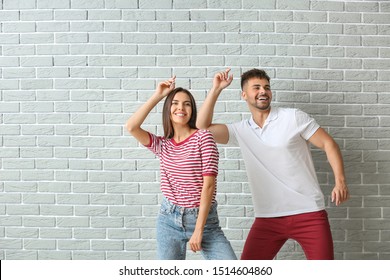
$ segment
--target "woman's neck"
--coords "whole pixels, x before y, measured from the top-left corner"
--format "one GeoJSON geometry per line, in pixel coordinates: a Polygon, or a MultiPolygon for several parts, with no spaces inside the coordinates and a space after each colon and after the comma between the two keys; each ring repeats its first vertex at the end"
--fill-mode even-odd
{"type": "Polygon", "coordinates": [[[196,131],[196,129],[191,128],[188,126],[184,127],[175,127],[174,129],[174,133],[173,138],[177,143],[181,142],[186,139],[196,131]]]}

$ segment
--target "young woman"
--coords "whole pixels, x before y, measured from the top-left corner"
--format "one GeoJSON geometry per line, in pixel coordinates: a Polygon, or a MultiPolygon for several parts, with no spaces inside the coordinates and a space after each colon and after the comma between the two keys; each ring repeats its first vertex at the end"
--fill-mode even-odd
{"type": "Polygon", "coordinates": [[[218,172],[218,161],[219,157],[216,144],[211,133],[206,130],[198,130],[195,125],[197,113],[195,101],[192,95],[188,90],[181,88],[175,88],[175,76],[170,79],[160,83],[154,93],[127,121],[126,128],[141,144],[145,146],[159,158],[161,175],[161,189],[164,196],[157,222],[157,251],[159,259],[183,260],[186,256],[187,241],[193,252],[200,251],[205,259],[236,259],[236,255],[220,227],[217,211],[216,192],[216,179],[218,172]],[[166,96],[163,108],[163,120],[164,136],[157,136],[141,128],[142,124],[152,109],[166,96]]]}

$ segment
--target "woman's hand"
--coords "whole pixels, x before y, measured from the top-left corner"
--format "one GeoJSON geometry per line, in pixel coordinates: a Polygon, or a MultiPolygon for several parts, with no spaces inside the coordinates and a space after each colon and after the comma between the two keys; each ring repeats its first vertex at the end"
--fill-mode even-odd
{"type": "Polygon", "coordinates": [[[135,113],[131,116],[129,118],[126,123],[126,127],[130,134],[136,138],[142,145],[150,145],[150,138],[149,133],[145,130],[141,128],[141,126],[147,117],[150,112],[171,90],[175,88],[175,80],[176,76],[174,76],[168,80],[159,83],[157,88],[155,92],[135,113]]]}
{"type": "Polygon", "coordinates": [[[174,89],[175,89],[175,82],[176,76],[174,75],[173,77],[165,81],[159,83],[156,90],[156,93],[163,97],[166,97],[169,93],[170,92],[174,89]]]}
{"type": "Polygon", "coordinates": [[[201,244],[202,242],[203,232],[200,230],[195,229],[192,236],[191,237],[189,241],[189,245],[191,250],[195,253],[195,252],[203,250],[202,249],[201,244]]]}

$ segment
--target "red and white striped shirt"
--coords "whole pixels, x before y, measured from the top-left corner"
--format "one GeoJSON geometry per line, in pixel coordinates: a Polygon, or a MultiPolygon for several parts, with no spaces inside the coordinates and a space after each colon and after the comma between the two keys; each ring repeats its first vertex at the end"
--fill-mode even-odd
{"type": "MultiPolygon", "coordinates": [[[[189,137],[180,143],[176,143],[173,138],[169,139],[149,133],[150,137],[150,144],[146,147],[160,158],[161,185],[161,190],[164,195],[168,199],[173,203],[179,206],[189,208],[199,207],[203,183],[203,176],[213,176],[217,177],[218,173],[218,165],[219,155],[217,147],[211,132],[206,130],[198,130],[189,137]]],[[[216,191],[216,187],[213,197],[213,202],[215,201],[216,191]]]]}

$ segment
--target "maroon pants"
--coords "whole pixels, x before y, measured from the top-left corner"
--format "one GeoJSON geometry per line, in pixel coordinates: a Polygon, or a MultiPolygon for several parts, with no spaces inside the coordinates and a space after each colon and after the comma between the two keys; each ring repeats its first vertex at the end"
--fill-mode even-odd
{"type": "Polygon", "coordinates": [[[241,258],[243,260],[272,260],[276,255],[283,245],[289,239],[296,240],[301,246],[308,260],[334,260],[333,243],[327,213],[324,209],[322,211],[272,218],[256,218],[251,228],[245,244],[241,258]]]}

